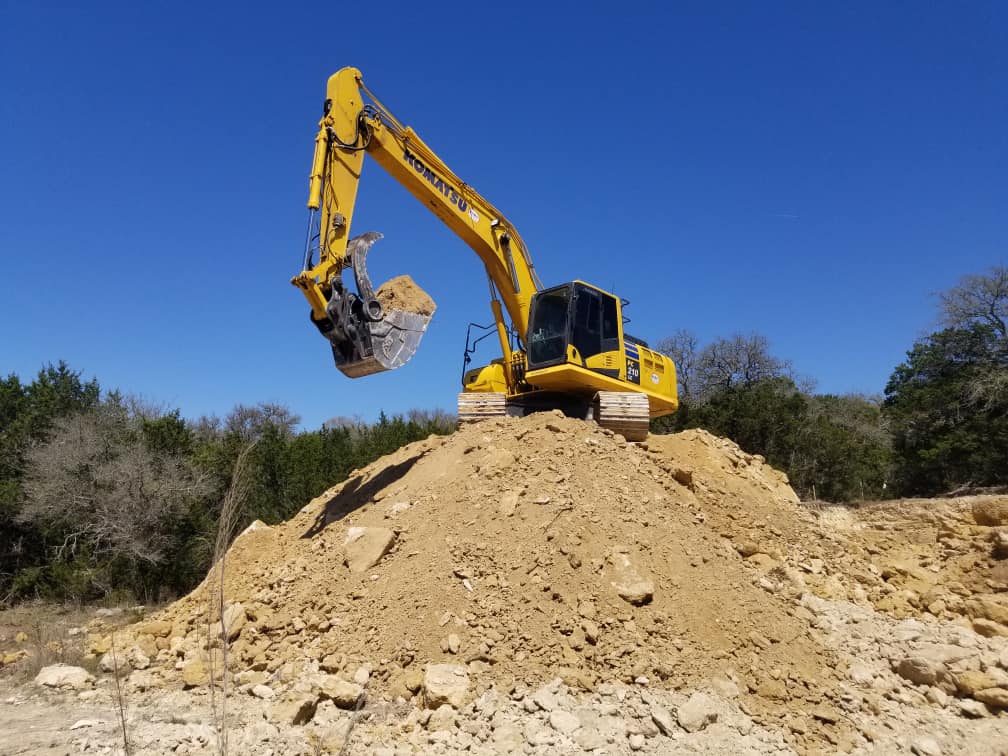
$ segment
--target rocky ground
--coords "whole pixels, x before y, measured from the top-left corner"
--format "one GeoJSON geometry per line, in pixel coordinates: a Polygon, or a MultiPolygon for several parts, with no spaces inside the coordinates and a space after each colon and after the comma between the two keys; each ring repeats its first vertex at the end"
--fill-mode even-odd
{"type": "MultiPolygon", "coordinates": [[[[107,613],[69,630],[82,641],[86,669],[50,668],[29,682],[9,673],[3,680],[1,753],[110,753],[123,748],[122,703],[132,753],[206,753],[220,751],[223,736],[230,752],[253,753],[1008,753],[1008,497],[887,502],[851,507],[799,503],[783,475],[729,442],[697,430],[631,444],[591,425],[552,415],[487,422],[409,446],[352,475],[283,525],[255,525],[238,538],[225,560],[193,594],[134,623],[107,613]]],[[[9,671],[27,664],[16,637],[0,639],[9,671]]]]}

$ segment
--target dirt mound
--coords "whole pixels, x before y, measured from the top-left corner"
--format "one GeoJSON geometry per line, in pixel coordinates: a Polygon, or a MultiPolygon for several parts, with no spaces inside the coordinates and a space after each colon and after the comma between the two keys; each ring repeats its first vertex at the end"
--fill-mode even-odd
{"type": "Polygon", "coordinates": [[[421,288],[417,285],[409,275],[403,275],[386,281],[376,292],[376,297],[386,313],[396,309],[427,316],[432,315],[436,309],[436,305],[432,298],[421,288]]]}
{"type": "MultiPolygon", "coordinates": [[[[597,426],[551,414],[486,422],[410,445],[355,473],[280,526],[255,526],[238,538],[227,556],[225,582],[230,668],[275,671],[290,662],[349,676],[363,664],[371,669],[373,687],[408,698],[418,689],[418,674],[428,662],[465,664],[477,686],[537,683],[557,677],[587,690],[606,680],[684,688],[707,684],[738,686],[748,711],[759,720],[782,723],[796,707],[817,711],[804,738],[820,743],[821,730],[839,730],[837,683],[844,673],[831,650],[818,644],[808,631],[810,615],[782,592],[768,590],[764,572],[784,556],[740,536],[752,530],[780,540],[815,519],[800,507],[784,476],[726,441],[697,430],[633,445],[597,426]]],[[[150,653],[182,670],[205,652],[205,589],[219,578],[212,572],[205,584],[148,622],[163,636],[137,637],[150,653]]]]}
{"type": "Polygon", "coordinates": [[[1008,636],[1008,529],[1001,524],[1008,521],[1008,496],[973,496],[947,499],[913,499],[870,503],[854,508],[827,507],[820,519],[828,520],[832,536],[844,538],[848,564],[842,570],[850,574],[852,564],[862,566],[859,577],[873,606],[901,618],[923,614],[946,620],[967,619],[980,634],[1008,636]],[[830,514],[841,511],[843,518],[830,514]]]}

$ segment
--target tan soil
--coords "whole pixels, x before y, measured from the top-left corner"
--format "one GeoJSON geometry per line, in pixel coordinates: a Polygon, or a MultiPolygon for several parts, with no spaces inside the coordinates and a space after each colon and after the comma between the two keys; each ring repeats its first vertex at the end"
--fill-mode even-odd
{"type": "Polygon", "coordinates": [[[421,288],[417,285],[408,274],[391,279],[383,284],[376,292],[376,297],[386,313],[396,309],[431,317],[435,311],[436,305],[432,298],[421,288]]]}
{"type": "MultiPolygon", "coordinates": [[[[378,685],[400,694],[408,672],[432,661],[474,662],[481,683],[541,682],[557,676],[588,689],[608,678],[679,687],[735,676],[756,719],[783,723],[796,707],[836,712],[835,689],[844,672],[832,651],[811,639],[805,610],[758,587],[755,572],[711,523],[706,504],[715,503],[729,520],[743,513],[770,518],[788,531],[814,519],[800,506],[785,477],[731,443],[699,431],[638,446],[582,421],[547,414],[480,423],[446,437],[431,437],[385,457],[312,502],[286,524],[250,530],[237,540],[227,556],[225,592],[228,602],[241,602],[249,619],[231,650],[231,666],[276,668],[288,661],[339,659],[348,672],[364,661],[374,665],[378,685]],[[344,545],[349,527],[392,527],[399,536],[395,546],[376,567],[356,575],[344,565],[344,545]],[[625,554],[641,574],[653,577],[654,600],[637,607],[619,597],[612,584],[620,554],[625,554]],[[731,481],[711,500],[707,474],[731,481]],[[443,648],[450,632],[462,642],[457,657],[443,648]]],[[[183,636],[194,649],[205,624],[203,587],[155,617],[174,622],[173,636],[183,636]]],[[[842,730],[814,719],[807,735],[810,745],[821,742],[823,729],[842,730]]]]}
{"type": "Polygon", "coordinates": [[[1000,527],[977,524],[973,508],[1006,505],[1007,496],[974,496],[945,499],[909,499],[848,506],[814,502],[795,509],[786,505],[797,500],[781,473],[762,463],[762,457],[742,468],[736,468],[730,440],[714,439],[701,431],[687,431],[676,435],[648,437],[648,446],[691,471],[693,487],[710,526],[735,544],[759,552],[746,559],[771,576],[783,563],[796,564],[807,587],[821,597],[862,603],[899,618],[921,615],[969,624],[976,618],[1005,622],[1008,617],[1008,560],[996,554],[994,542],[1000,527]],[[754,496],[747,493],[754,484],[762,493],[754,496]],[[740,501],[745,504],[734,509],[726,504],[740,501]],[[695,442],[705,436],[710,443],[695,442]]]}
{"type": "MultiPolygon", "coordinates": [[[[970,624],[978,618],[1008,624],[1008,555],[1000,552],[996,544],[999,536],[1008,544],[1008,518],[1000,525],[979,525],[974,515],[977,508],[1000,504],[1008,512],[1008,496],[970,496],[947,499],[912,499],[864,504],[856,508],[826,506],[818,514],[818,519],[844,552],[835,569],[842,576],[845,589],[837,598],[855,598],[852,586],[859,583],[874,607],[900,618],[921,615],[970,624]]],[[[1002,630],[1008,636],[1008,626],[1002,630]]]]}
{"type": "MultiPolygon", "coordinates": [[[[731,442],[697,430],[630,444],[593,425],[546,414],[474,424],[449,437],[432,437],[379,460],[313,501],[289,521],[270,528],[260,523],[238,538],[226,557],[225,592],[231,636],[227,663],[245,694],[259,680],[286,694],[310,689],[317,669],[349,679],[369,667],[368,698],[374,717],[398,697],[424,707],[416,688],[428,663],[466,664],[473,696],[496,691],[511,700],[512,714],[492,716],[494,737],[506,731],[517,709],[531,738],[545,718],[528,707],[534,688],[557,676],[583,692],[585,706],[616,700],[628,727],[645,727],[658,701],[677,707],[697,689],[715,690],[799,753],[932,751],[928,732],[946,753],[998,753],[1008,718],[1004,687],[977,688],[1008,679],[1008,497],[882,502],[851,507],[798,501],[785,476],[731,442]],[[355,544],[378,543],[395,532],[394,546],[369,570],[354,573],[348,566],[362,557],[347,540],[352,528],[373,528],[355,544]],[[619,565],[627,561],[654,597],[636,606],[618,596],[619,565]],[[941,689],[912,679],[923,655],[936,654],[941,689]],[[613,680],[629,685],[614,698],[613,680]]],[[[140,684],[157,696],[189,679],[197,696],[206,692],[206,601],[219,576],[216,569],[196,591],[138,625],[118,629],[116,639],[140,684]]],[[[402,728],[424,753],[435,728],[410,729],[416,709],[394,726],[377,723],[360,737],[387,740],[402,728]]],[[[704,753],[723,753],[750,730],[718,724],[697,747],[704,753]]],[[[88,646],[99,657],[111,647],[109,619],[91,622],[88,646]]],[[[251,695],[244,697],[248,723],[263,721],[251,695]]],[[[269,750],[256,730],[248,729],[248,743],[269,750]]],[[[653,741],[658,749],[686,744],[678,739],[653,741]]],[[[473,703],[459,717],[480,717],[473,703]]],[[[151,743],[169,736],[152,730],[151,743]]],[[[617,739],[614,753],[630,753],[617,739]]]]}
{"type": "MultiPolygon", "coordinates": [[[[923,618],[938,628],[974,627],[982,635],[1008,635],[1007,523],[977,524],[1001,516],[1003,501],[989,497],[890,502],[851,507],[799,502],[783,475],[729,441],[698,429],[655,437],[635,446],[596,425],[549,413],[470,424],[449,437],[432,436],[379,460],[311,502],[287,522],[268,527],[259,523],[237,538],[226,558],[225,594],[233,629],[227,664],[238,673],[260,670],[285,680],[316,668],[350,677],[364,664],[371,668],[369,695],[415,701],[419,674],[430,661],[467,664],[475,696],[493,684],[499,690],[536,686],[558,675],[573,686],[595,690],[611,680],[668,692],[737,684],[741,709],[760,725],[779,732],[797,752],[835,752],[881,736],[861,719],[866,712],[888,716],[891,726],[918,712],[924,697],[888,667],[907,654],[918,627],[886,624],[923,618]],[[348,542],[351,528],[373,528],[374,543],[395,534],[392,548],[364,573],[349,569],[361,557],[348,542]],[[651,601],[631,605],[617,590],[625,563],[651,601]],[[880,686],[852,691],[853,665],[871,662],[880,686]],[[877,610],[893,617],[865,636],[872,621],[852,616],[877,610]]],[[[132,643],[169,679],[206,674],[207,601],[219,578],[216,570],[199,589],[133,629],[120,631],[116,642],[133,654],[132,643]]],[[[1005,663],[996,650],[1002,638],[975,638],[976,663],[986,669],[1005,663]]],[[[107,629],[88,638],[96,654],[109,650],[107,629]]],[[[954,718],[959,703],[942,710],[954,718]]]]}

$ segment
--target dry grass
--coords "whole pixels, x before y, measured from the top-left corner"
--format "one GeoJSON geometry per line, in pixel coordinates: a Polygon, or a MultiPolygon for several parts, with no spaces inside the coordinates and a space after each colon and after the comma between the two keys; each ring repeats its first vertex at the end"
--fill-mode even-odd
{"type": "Polygon", "coordinates": [[[131,756],[131,743],[128,732],[127,720],[128,716],[128,702],[122,680],[125,672],[120,666],[115,640],[115,632],[111,637],[111,650],[113,661],[113,669],[115,689],[116,713],[121,730],[125,756],[131,756]]]}
{"type": "Polygon", "coordinates": [[[23,680],[33,679],[43,667],[55,664],[63,664],[86,667],[92,674],[97,668],[96,660],[84,659],[86,633],[69,634],[72,629],[81,628],[90,618],[93,610],[82,606],[33,602],[0,611],[0,656],[21,652],[21,658],[15,662],[0,668],[0,674],[23,680]]]}
{"type": "Polygon", "coordinates": [[[248,454],[255,446],[254,442],[244,448],[236,461],[231,483],[223,502],[216,537],[213,562],[208,586],[205,613],[211,716],[217,735],[217,751],[223,756],[228,753],[228,629],[225,623],[225,583],[227,551],[236,534],[237,526],[248,495],[248,481],[246,473],[246,462],[248,454]],[[220,690],[218,695],[218,678],[220,682],[220,690]],[[218,658],[220,663],[219,670],[217,666],[218,658]]]}

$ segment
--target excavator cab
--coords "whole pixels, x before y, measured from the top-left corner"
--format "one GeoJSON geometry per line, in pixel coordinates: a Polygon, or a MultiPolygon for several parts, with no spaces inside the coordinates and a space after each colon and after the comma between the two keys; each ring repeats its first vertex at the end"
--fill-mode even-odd
{"type": "Polygon", "coordinates": [[[584,366],[589,357],[619,349],[619,315],[618,300],[612,295],[580,282],[576,281],[536,293],[531,303],[528,336],[528,370],[535,370],[565,363],[573,356],[584,366]]]}
{"type": "Polygon", "coordinates": [[[401,276],[382,285],[376,292],[367,273],[366,256],[371,247],[382,235],[376,232],[369,232],[348,241],[347,254],[356,287],[356,292],[345,285],[342,272],[331,279],[325,320],[311,318],[314,325],[330,343],[336,367],[346,376],[354,378],[402,367],[414,354],[435,310],[434,301],[407,276],[401,276]]]}

